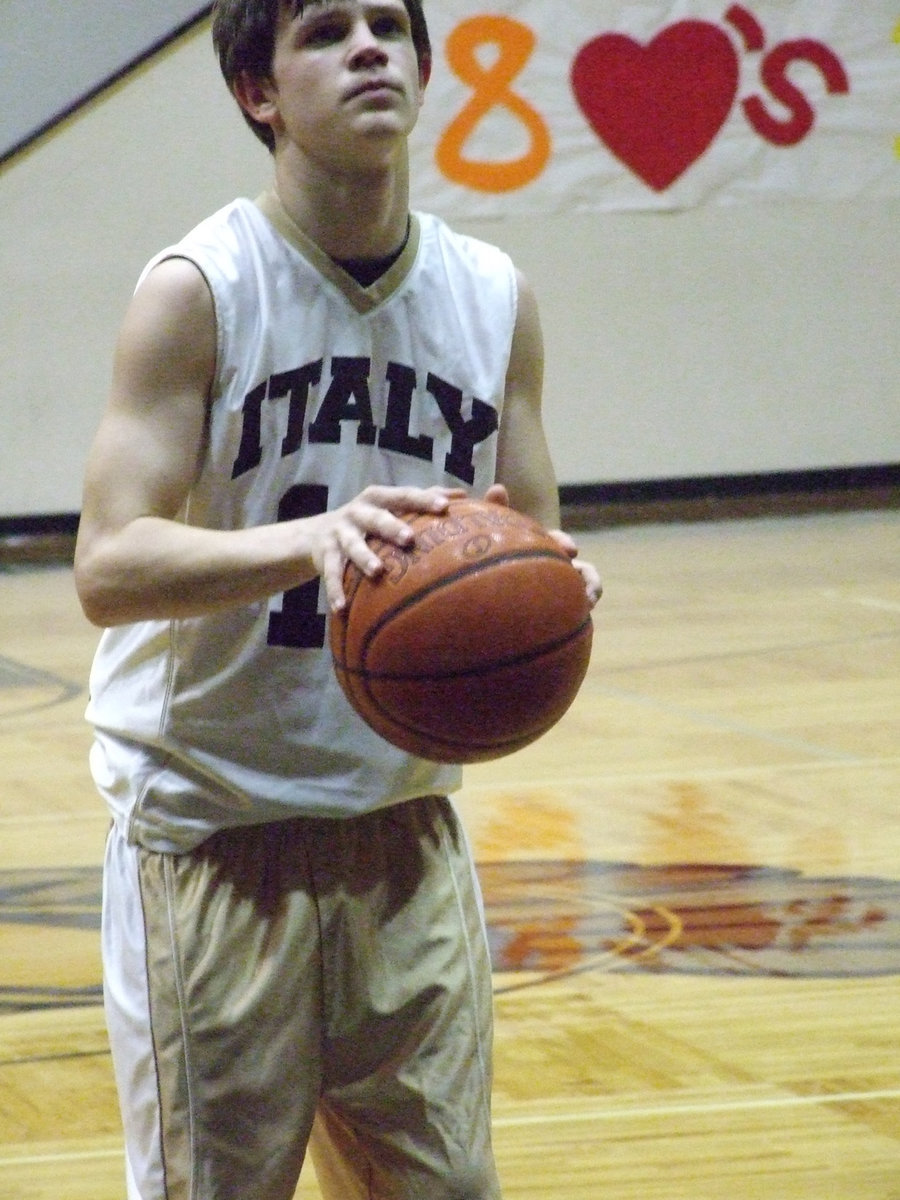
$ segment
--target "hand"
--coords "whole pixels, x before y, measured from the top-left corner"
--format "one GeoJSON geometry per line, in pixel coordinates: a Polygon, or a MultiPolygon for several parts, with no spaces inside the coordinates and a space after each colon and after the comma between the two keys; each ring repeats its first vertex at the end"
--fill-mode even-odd
{"type": "Polygon", "coordinates": [[[572,564],[581,574],[589,601],[592,608],[596,605],[603,594],[603,590],[598,571],[591,563],[579,557],[576,543],[568,534],[559,529],[548,531],[572,559],[572,564]]]}
{"type": "MultiPolygon", "coordinates": [[[[578,557],[577,545],[571,537],[562,530],[555,529],[548,531],[571,558],[573,565],[582,576],[587,596],[592,608],[596,605],[601,597],[603,589],[598,572],[592,564],[578,557]]],[[[484,498],[488,502],[509,506],[509,497],[506,487],[501,484],[493,484],[486,492],[484,498]]]]}
{"type": "Polygon", "coordinates": [[[314,535],[311,553],[314,563],[323,579],[329,604],[333,612],[341,611],[346,602],[343,587],[344,570],[347,562],[353,562],[367,577],[376,578],[384,569],[384,563],[367,542],[368,537],[375,536],[401,547],[409,547],[414,540],[414,530],[396,514],[415,512],[440,514],[447,511],[450,499],[465,497],[465,490],[437,486],[428,488],[379,486],[372,485],[341,507],[310,519],[314,524],[314,535]]]}

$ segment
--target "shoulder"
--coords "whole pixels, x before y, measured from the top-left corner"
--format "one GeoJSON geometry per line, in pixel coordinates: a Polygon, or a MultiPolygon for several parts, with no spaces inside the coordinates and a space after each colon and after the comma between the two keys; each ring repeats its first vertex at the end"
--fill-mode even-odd
{"type": "Polygon", "coordinates": [[[173,335],[195,331],[198,322],[205,323],[213,318],[213,301],[205,275],[194,261],[174,254],[150,265],[144,273],[136,289],[129,309],[132,319],[145,324],[157,326],[161,331],[170,330],[173,335]]]}
{"type": "Polygon", "coordinates": [[[163,262],[174,258],[192,262],[208,278],[219,275],[238,277],[242,263],[258,254],[260,245],[266,241],[269,227],[254,204],[248,200],[238,199],[204,219],[178,241],[156,254],[145,267],[140,277],[138,286],[163,262]]]}
{"type": "Polygon", "coordinates": [[[422,262],[425,270],[443,278],[452,293],[465,302],[495,310],[498,317],[504,311],[514,315],[517,306],[518,272],[510,256],[498,246],[474,236],[456,231],[435,215],[416,213],[421,229],[422,262]]]}
{"type": "Polygon", "coordinates": [[[139,381],[165,380],[171,382],[176,376],[201,381],[203,391],[211,380],[216,358],[217,336],[215,306],[205,277],[195,264],[183,258],[173,257],[161,260],[144,274],[127,309],[119,334],[116,359],[119,370],[126,373],[136,388],[139,381]]]}
{"type": "Polygon", "coordinates": [[[420,226],[423,245],[427,247],[433,246],[472,262],[512,271],[513,265],[509,255],[496,245],[480,238],[455,230],[442,219],[433,214],[417,212],[416,217],[420,226]]]}
{"type": "Polygon", "coordinates": [[[156,332],[179,341],[181,336],[199,338],[208,346],[212,341],[220,351],[224,332],[240,322],[239,315],[251,320],[258,305],[261,278],[273,279],[279,274],[271,256],[277,252],[269,226],[252,202],[238,199],[205,219],[175,243],[159,252],[147,263],[138,280],[131,308],[140,316],[156,323],[156,332]]]}
{"type": "Polygon", "coordinates": [[[179,246],[236,246],[246,242],[254,242],[264,235],[268,225],[257,205],[248,199],[238,198],[219,209],[201,221],[183,237],[179,246]]]}

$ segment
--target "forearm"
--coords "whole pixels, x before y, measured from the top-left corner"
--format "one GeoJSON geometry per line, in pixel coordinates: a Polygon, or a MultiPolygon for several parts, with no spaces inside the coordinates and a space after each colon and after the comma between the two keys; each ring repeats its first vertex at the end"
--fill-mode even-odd
{"type": "Polygon", "coordinates": [[[76,587],[85,613],[96,625],[109,626],[144,620],[190,617],[233,606],[252,603],[305,582],[317,574],[308,537],[304,537],[304,521],[233,531],[204,530],[159,517],[139,517],[112,533],[79,536],[75,562],[76,587]]]}
{"type": "MultiPolygon", "coordinates": [[[[535,519],[548,529],[557,529],[560,524],[560,511],[558,487],[551,457],[542,431],[538,425],[527,430],[528,436],[520,439],[518,452],[514,454],[506,453],[498,462],[497,481],[506,486],[511,507],[535,519]]],[[[510,442],[503,447],[508,451],[510,442]]]]}
{"type": "Polygon", "coordinates": [[[510,503],[513,508],[530,516],[548,529],[557,529],[561,523],[558,493],[554,477],[551,473],[540,478],[536,477],[525,480],[520,478],[511,483],[508,489],[510,503]]]}

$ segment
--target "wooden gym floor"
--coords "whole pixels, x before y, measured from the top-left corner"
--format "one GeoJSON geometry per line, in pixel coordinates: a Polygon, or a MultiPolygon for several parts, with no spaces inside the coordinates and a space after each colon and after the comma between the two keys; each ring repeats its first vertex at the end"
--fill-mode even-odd
{"type": "MultiPolygon", "coordinates": [[[[497,990],[496,1148],[507,1200],[900,1200],[900,512],[879,510],[731,520],[615,526],[578,533],[585,553],[601,566],[607,592],[597,612],[594,655],[585,687],[562,724],[517,756],[468,770],[460,799],[481,865],[497,990]]],[[[85,684],[96,635],[77,610],[68,565],[0,563],[0,1200],[123,1200],[121,1139],[101,1010],[98,944],[99,872],[106,820],[88,777],[85,684]]],[[[297,1197],[318,1197],[313,1177],[305,1173],[297,1197]]]]}

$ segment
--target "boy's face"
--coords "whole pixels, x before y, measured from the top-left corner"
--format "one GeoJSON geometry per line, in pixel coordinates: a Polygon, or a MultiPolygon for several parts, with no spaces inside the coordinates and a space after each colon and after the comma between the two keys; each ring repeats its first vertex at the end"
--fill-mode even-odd
{"type": "Polygon", "coordinates": [[[407,137],[415,123],[422,100],[424,84],[410,30],[410,20],[403,0],[309,0],[294,17],[288,5],[283,5],[276,38],[270,81],[262,85],[269,103],[269,120],[277,138],[289,141],[307,155],[346,160],[346,165],[373,163],[407,137]]]}

